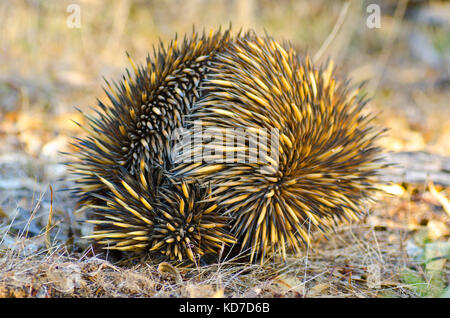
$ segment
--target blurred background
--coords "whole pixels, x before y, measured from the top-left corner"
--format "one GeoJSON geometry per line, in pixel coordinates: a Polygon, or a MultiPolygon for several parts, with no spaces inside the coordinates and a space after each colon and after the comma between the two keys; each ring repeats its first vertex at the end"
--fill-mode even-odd
{"type": "Polygon", "coordinates": [[[80,117],[73,112],[75,106],[84,110],[96,103],[95,97],[103,98],[103,78],[118,79],[128,66],[127,51],[137,63],[143,62],[146,56],[159,41],[167,42],[176,35],[190,34],[194,25],[197,31],[225,28],[231,23],[235,31],[252,28],[261,33],[266,31],[280,41],[291,41],[301,54],[320,55],[319,63],[329,57],[335,60],[339,71],[356,82],[368,80],[367,93],[374,98],[371,107],[382,112],[378,119],[391,129],[390,137],[383,141],[386,147],[395,151],[410,150],[424,150],[445,155],[450,154],[449,94],[450,32],[450,5],[447,1],[419,0],[352,1],[250,0],[245,1],[229,0],[208,1],[204,0],[179,1],[175,0],[72,1],[2,0],[0,4],[0,136],[0,154],[22,152],[35,157],[49,156],[54,160],[55,151],[67,143],[66,137],[75,134],[76,127],[69,122],[80,117]],[[380,10],[379,25],[374,24],[372,7],[375,3],[380,10]],[[77,21],[73,15],[79,13],[77,21]]]}
{"type": "MultiPolygon", "coordinates": [[[[380,141],[386,149],[396,152],[425,152],[445,159],[449,169],[448,158],[450,154],[450,2],[434,0],[358,0],[352,1],[308,0],[214,0],[126,0],[118,1],[96,0],[40,0],[0,0],[0,225],[16,230],[4,235],[0,245],[12,246],[14,242],[13,234],[23,232],[26,223],[26,235],[38,235],[47,222],[51,204],[60,223],[55,235],[67,240],[73,228],[73,215],[74,203],[67,193],[59,192],[50,200],[49,184],[56,190],[64,186],[57,182],[67,174],[60,151],[70,151],[71,138],[83,133],[73,121],[84,122],[75,107],[88,112],[96,103],[96,98],[105,100],[103,77],[109,79],[119,79],[129,65],[127,51],[136,63],[144,62],[153,45],[171,40],[177,32],[179,37],[192,32],[193,26],[199,31],[229,27],[230,22],[234,31],[252,29],[260,33],[266,32],[279,41],[290,41],[301,54],[311,54],[318,64],[332,57],[339,73],[355,82],[367,81],[366,92],[372,99],[369,108],[379,113],[375,120],[390,129],[389,134],[380,141]]],[[[444,236],[448,234],[447,220],[443,222],[444,236]]],[[[434,199],[433,204],[439,207],[441,201],[434,199]]]]}

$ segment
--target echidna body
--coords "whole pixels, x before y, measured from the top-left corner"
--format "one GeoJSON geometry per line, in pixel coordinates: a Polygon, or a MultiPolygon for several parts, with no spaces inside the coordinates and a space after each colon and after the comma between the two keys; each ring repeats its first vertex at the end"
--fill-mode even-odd
{"type": "Polygon", "coordinates": [[[183,126],[184,117],[192,106],[200,96],[200,85],[207,73],[209,61],[216,52],[225,48],[230,41],[230,31],[220,32],[200,36],[194,32],[191,38],[185,37],[180,45],[176,39],[166,48],[161,44],[157,53],[155,49],[153,60],[148,56],[146,65],[138,67],[130,60],[134,71],[133,75],[127,71],[127,76],[113,86],[107,81],[108,87],[105,91],[110,101],[109,107],[100,101],[96,117],[86,115],[88,126],[83,128],[89,133],[87,139],[79,140],[73,145],[79,150],[74,156],[78,161],[70,166],[78,176],[77,181],[78,187],[74,189],[83,205],[87,207],[91,204],[96,204],[97,200],[94,194],[102,194],[107,189],[97,176],[101,176],[108,180],[115,179],[120,166],[134,176],[142,158],[149,166],[157,165],[167,169],[169,146],[170,137],[174,129],[183,126]]]}
{"type": "Polygon", "coordinates": [[[211,192],[209,188],[202,187],[196,183],[190,184],[183,183],[179,184],[164,176],[161,169],[149,167],[142,159],[140,167],[136,172],[137,179],[122,168],[119,176],[120,181],[116,183],[111,182],[99,176],[100,181],[109,189],[102,195],[96,195],[99,203],[89,207],[94,210],[90,223],[95,224],[96,228],[88,238],[94,239],[106,249],[124,251],[154,251],[162,253],[171,259],[177,259],[181,261],[188,259],[194,262],[196,258],[207,253],[217,253],[224,243],[236,243],[235,239],[226,232],[225,228],[229,226],[226,216],[221,215],[220,209],[211,197],[211,192]]]}
{"type": "MultiPolygon", "coordinates": [[[[201,120],[204,128],[227,129],[244,128],[248,131],[266,134],[276,130],[277,144],[255,144],[268,151],[265,159],[254,163],[237,159],[233,162],[214,161],[182,163],[175,169],[180,177],[192,177],[212,185],[219,204],[232,219],[232,233],[242,245],[242,249],[250,249],[251,259],[257,256],[262,258],[277,251],[285,258],[287,247],[299,251],[299,247],[309,241],[310,230],[317,228],[325,231],[341,220],[357,220],[362,210],[362,200],[370,196],[377,171],[380,149],[373,144],[381,132],[370,124],[370,118],[361,113],[366,101],[347,88],[344,83],[335,81],[332,62],[324,69],[314,68],[308,58],[300,61],[292,47],[284,48],[272,39],[251,34],[235,40],[225,51],[215,56],[203,86],[203,97],[192,107],[189,125],[201,120]]],[[[214,144],[206,144],[214,152],[220,154],[235,150],[235,154],[255,152],[248,141],[228,146],[225,134],[215,134],[214,144]]],[[[205,144],[195,142],[191,146],[193,159],[205,153],[205,144]]]]}
{"type": "Polygon", "coordinates": [[[279,252],[285,259],[287,248],[299,251],[302,244],[309,243],[309,229],[329,230],[338,220],[359,219],[362,201],[373,192],[373,178],[381,166],[378,162],[380,150],[374,143],[381,132],[370,124],[370,118],[362,113],[366,101],[334,76],[332,63],[323,68],[314,68],[308,58],[300,59],[292,47],[280,45],[270,37],[260,37],[251,32],[233,37],[229,31],[185,40],[180,50],[173,42],[167,49],[161,48],[154,61],[147,59],[147,67],[135,68],[135,77],[129,76],[108,93],[112,106],[101,104],[98,118],[88,117],[90,137],[78,143],[80,163],[72,164],[72,170],[81,177],[75,190],[83,204],[94,212],[97,229],[92,236],[107,248],[127,250],[143,249],[161,251],[172,258],[193,260],[192,245],[197,254],[218,249],[220,245],[237,240],[243,250],[250,250],[251,260],[279,252]],[[217,132],[208,142],[189,141],[183,143],[191,150],[177,158],[171,156],[172,134],[176,128],[192,129],[200,121],[204,132],[217,132]],[[231,145],[225,138],[224,130],[237,131],[237,139],[231,145]],[[223,160],[223,154],[245,154],[244,160],[223,160]],[[242,140],[241,135],[277,137],[266,139],[242,140]],[[156,166],[159,170],[165,186],[151,172],[156,166]],[[205,195],[204,189],[210,187],[213,194],[205,195]],[[192,218],[188,218],[184,208],[192,212],[192,218]],[[181,239],[188,229],[188,241],[181,239]],[[247,160],[257,153],[258,160],[247,160]],[[189,225],[195,219],[196,227],[189,225]],[[176,224],[170,222],[176,217],[176,224]]]}

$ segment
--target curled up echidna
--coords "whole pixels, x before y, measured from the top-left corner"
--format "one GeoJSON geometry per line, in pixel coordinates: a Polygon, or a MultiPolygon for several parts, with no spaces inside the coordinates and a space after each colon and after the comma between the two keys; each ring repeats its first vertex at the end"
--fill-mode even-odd
{"type": "Polygon", "coordinates": [[[162,44],[152,59],[148,56],[146,65],[136,67],[131,61],[134,72],[106,90],[111,106],[99,102],[97,116],[86,116],[88,136],[75,142],[77,160],[69,165],[76,176],[75,192],[82,208],[88,210],[89,221],[96,226],[91,238],[107,249],[160,252],[173,259],[192,260],[207,252],[216,253],[223,244],[238,243],[242,251],[249,251],[250,261],[278,254],[285,258],[288,250],[300,251],[300,247],[309,242],[309,231],[315,229],[326,231],[342,220],[357,220],[362,210],[362,202],[371,196],[377,171],[383,166],[379,163],[381,150],[374,143],[382,131],[371,125],[371,116],[363,113],[366,100],[344,82],[337,79],[331,62],[322,67],[314,67],[308,57],[300,58],[291,46],[279,44],[269,36],[261,37],[252,32],[234,35],[229,30],[200,36],[196,33],[179,44],[176,39],[165,48],[162,44]]]}
{"type": "Polygon", "coordinates": [[[98,226],[90,238],[99,239],[99,243],[110,249],[125,251],[147,249],[151,251],[159,251],[172,259],[187,259],[194,261],[195,255],[202,255],[208,252],[214,253],[222,247],[221,243],[235,243],[235,239],[222,229],[227,225],[226,217],[220,215],[218,205],[209,201],[210,191],[195,184],[175,183],[168,178],[164,177],[161,169],[148,166],[142,159],[140,166],[136,172],[137,178],[120,168],[118,182],[115,184],[99,176],[100,181],[109,189],[104,194],[96,196],[105,204],[91,207],[94,211],[94,219],[87,221],[98,226]]]}

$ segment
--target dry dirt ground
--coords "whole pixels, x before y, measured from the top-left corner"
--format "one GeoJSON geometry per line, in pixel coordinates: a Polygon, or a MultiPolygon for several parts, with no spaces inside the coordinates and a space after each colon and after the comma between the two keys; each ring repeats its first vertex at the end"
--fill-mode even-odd
{"type": "Polygon", "coordinates": [[[83,118],[74,110],[76,106],[89,113],[97,97],[104,99],[102,77],[118,79],[128,65],[126,50],[137,62],[142,61],[160,37],[164,43],[175,35],[190,31],[194,23],[198,29],[215,29],[232,21],[234,29],[253,28],[258,32],[266,30],[277,39],[291,41],[301,51],[333,58],[341,73],[349,75],[356,83],[367,79],[372,111],[380,112],[375,121],[391,130],[381,143],[388,151],[432,154],[448,160],[450,153],[450,76],[450,5],[444,1],[370,1],[381,7],[381,28],[367,28],[367,1],[351,1],[348,7],[341,1],[221,1],[212,4],[204,1],[115,1],[79,1],[82,15],[81,28],[68,28],[67,23],[69,1],[1,1],[0,9],[0,297],[450,297],[450,230],[450,186],[444,182],[450,168],[444,164],[440,169],[445,178],[431,177],[427,173],[411,176],[411,169],[397,176],[383,194],[377,195],[375,204],[360,207],[368,214],[360,222],[339,226],[333,234],[312,233],[312,244],[299,255],[290,255],[285,262],[274,258],[261,265],[249,265],[223,251],[221,258],[195,265],[172,265],[148,255],[118,259],[116,255],[102,255],[81,237],[90,230],[82,221],[84,216],[75,213],[75,200],[62,189],[71,187],[61,151],[71,152],[70,138],[84,134],[73,121],[83,122],[83,118]]]}

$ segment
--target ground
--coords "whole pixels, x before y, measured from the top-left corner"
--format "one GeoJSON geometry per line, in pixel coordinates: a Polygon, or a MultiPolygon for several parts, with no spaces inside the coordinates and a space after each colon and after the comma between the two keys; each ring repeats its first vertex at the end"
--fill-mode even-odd
{"type": "Polygon", "coordinates": [[[79,1],[80,28],[73,24],[71,2],[22,1],[0,3],[0,140],[0,297],[369,297],[449,297],[450,209],[450,184],[448,180],[450,148],[449,70],[450,60],[450,5],[443,1],[369,1],[380,6],[380,28],[370,28],[367,22],[371,12],[366,1],[332,1],[218,1],[213,3],[201,1],[124,1],[111,3],[98,1],[79,1]],[[75,201],[65,189],[73,186],[64,163],[67,159],[61,152],[72,152],[71,137],[83,135],[83,131],[73,122],[84,122],[76,107],[90,114],[97,98],[105,100],[103,77],[117,80],[129,66],[127,51],[136,62],[143,61],[159,38],[166,43],[176,34],[190,33],[193,25],[199,30],[228,26],[231,20],[234,30],[252,28],[261,33],[265,30],[280,41],[289,40],[303,54],[310,54],[319,63],[329,57],[334,60],[339,72],[356,82],[367,81],[366,91],[373,99],[368,107],[377,114],[375,123],[388,127],[389,131],[379,144],[395,155],[409,154],[401,172],[386,171],[382,180],[391,182],[371,203],[361,207],[367,215],[359,222],[339,226],[333,234],[312,233],[312,244],[299,255],[290,255],[286,261],[272,259],[261,265],[249,265],[232,258],[194,266],[174,265],[149,257],[137,257],[121,261],[111,255],[106,257],[91,247],[90,242],[80,238],[90,230],[82,221],[83,215],[75,213],[75,201]],[[437,160],[438,169],[429,174],[429,158],[419,167],[413,166],[423,154],[437,160]]]}

